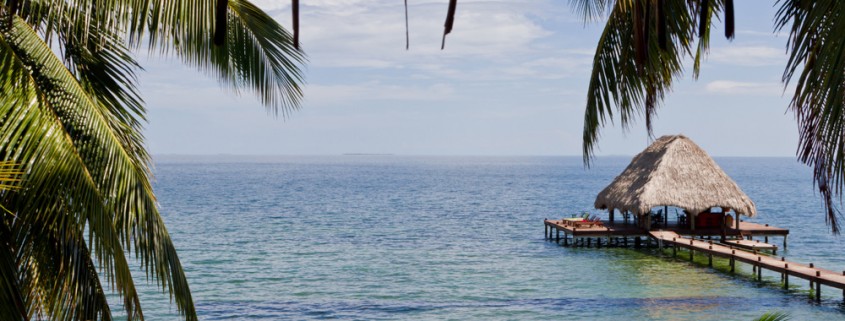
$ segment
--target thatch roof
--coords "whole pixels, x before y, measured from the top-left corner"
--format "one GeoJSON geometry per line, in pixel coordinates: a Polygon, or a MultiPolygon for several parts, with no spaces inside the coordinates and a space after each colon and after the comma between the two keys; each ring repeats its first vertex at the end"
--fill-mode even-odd
{"type": "Polygon", "coordinates": [[[645,213],[658,206],[673,206],[685,209],[692,213],[699,213],[713,207],[728,207],[740,214],[751,216],[756,215],[756,206],[739,187],[714,161],[706,152],[688,138],[682,135],[660,137],[642,152],[634,157],[629,165],[614,181],[598,194],[594,206],[599,209],[612,209],[627,210],[638,214],[645,213]]]}

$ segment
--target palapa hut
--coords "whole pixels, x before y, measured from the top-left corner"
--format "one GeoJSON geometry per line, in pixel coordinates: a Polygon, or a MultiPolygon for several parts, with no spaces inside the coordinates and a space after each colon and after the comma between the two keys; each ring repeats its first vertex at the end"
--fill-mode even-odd
{"type": "Polygon", "coordinates": [[[714,161],[706,152],[684,135],[662,136],[634,158],[626,169],[614,179],[612,183],[599,193],[594,204],[597,209],[609,209],[612,215],[614,209],[631,212],[637,215],[648,214],[654,207],[672,206],[684,209],[691,214],[692,229],[695,229],[695,215],[715,207],[726,209],[733,209],[736,213],[752,217],[756,215],[756,206],[739,187],[714,161]]]}

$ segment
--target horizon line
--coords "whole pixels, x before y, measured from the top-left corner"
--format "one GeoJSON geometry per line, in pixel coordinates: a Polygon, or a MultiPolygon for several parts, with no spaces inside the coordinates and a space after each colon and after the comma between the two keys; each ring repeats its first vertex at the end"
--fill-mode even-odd
{"type": "MultiPolygon", "coordinates": [[[[369,156],[376,157],[573,157],[582,158],[582,155],[564,154],[409,154],[387,153],[338,153],[306,154],[251,154],[229,153],[180,154],[178,153],[157,153],[151,155],[152,158],[159,157],[327,157],[331,156],[352,157],[365,157],[369,156]]],[[[714,158],[794,158],[797,156],[769,155],[708,155],[714,158]]],[[[607,155],[599,155],[593,156],[597,158],[633,157],[637,154],[609,154],[607,155]]]]}

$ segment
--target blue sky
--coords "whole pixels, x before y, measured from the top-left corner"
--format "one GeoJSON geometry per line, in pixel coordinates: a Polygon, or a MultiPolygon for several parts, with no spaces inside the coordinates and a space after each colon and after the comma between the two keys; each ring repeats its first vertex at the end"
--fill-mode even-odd
{"type": "MultiPolygon", "coordinates": [[[[459,1],[454,31],[446,38],[446,50],[440,51],[440,40],[448,1],[409,1],[411,49],[406,51],[402,0],[308,0],[301,7],[301,42],[310,60],[304,69],[307,81],[302,109],[285,118],[274,118],[247,92],[240,97],[219,87],[215,81],[173,59],[142,57],[141,90],[147,102],[149,123],[145,132],[152,154],[324,155],[351,153],[387,153],[407,155],[580,155],[582,122],[593,52],[604,23],[585,24],[565,1],[518,0],[459,1]]],[[[691,80],[691,62],[687,64],[687,75],[675,85],[654,123],[655,135],[685,133],[714,156],[793,156],[798,141],[795,120],[787,108],[791,91],[784,92],[780,79],[785,63],[786,35],[773,35],[772,21],[776,10],[770,2],[736,1],[737,38],[732,42],[716,36],[698,81],[691,80]]],[[[627,131],[614,124],[603,129],[598,155],[634,155],[649,144],[642,121],[627,131]]],[[[286,26],[290,26],[289,1],[257,0],[257,4],[286,26]]],[[[714,33],[722,35],[721,23],[714,33]]]]}

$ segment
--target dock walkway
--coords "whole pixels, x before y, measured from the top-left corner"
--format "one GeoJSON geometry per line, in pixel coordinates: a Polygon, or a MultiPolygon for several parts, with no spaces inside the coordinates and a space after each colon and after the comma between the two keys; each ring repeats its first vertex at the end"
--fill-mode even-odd
{"type": "Polygon", "coordinates": [[[690,250],[690,257],[693,258],[693,251],[701,252],[711,256],[711,266],[712,264],[712,256],[724,257],[730,260],[731,269],[733,272],[736,261],[752,265],[756,271],[758,280],[762,278],[762,272],[763,268],[782,274],[784,281],[784,287],[788,288],[789,276],[810,280],[811,290],[815,284],[815,299],[820,301],[820,284],[844,290],[842,291],[845,296],[845,271],[840,273],[815,267],[811,264],[807,265],[786,261],[782,258],[778,258],[727,246],[712,242],[683,237],[673,231],[652,231],[648,234],[662,246],[672,246],[675,254],[678,246],[690,250]]]}
{"type": "MultiPolygon", "coordinates": [[[[648,231],[633,224],[610,221],[603,221],[599,224],[587,226],[578,226],[570,224],[564,220],[553,220],[545,219],[546,238],[561,240],[562,232],[564,244],[568,244],[571,238],[573,242],[577,238],[588,238],[592,237],[609,239],[619,237],[648,237],[648,231]]],[[[762,224],[747,222],[740,222],[739,228],[728,228],[724,229],[714,228],[703,228],[694,230],[676,225],[669,225],[660,228],[671,231],[685,236],[714,237],[723,235],[733,237],[750,239],[755,236],[764,237],[764,242],[768,243],[770,236],[783,237],[783,247],[786,249],[789,230],[762,224]]],[[[596,242],[602,242],[598,238],[596,242]]]]}

